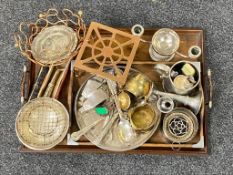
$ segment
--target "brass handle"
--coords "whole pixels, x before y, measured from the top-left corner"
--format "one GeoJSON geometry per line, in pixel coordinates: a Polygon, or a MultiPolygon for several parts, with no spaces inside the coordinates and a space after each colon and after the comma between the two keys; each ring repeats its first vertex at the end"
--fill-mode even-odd
{"type": "Polygon", "coordinates": [[[208,104],[210,109],[211,109],[213,104],[212,103],[213,90],[212,77],[212,73],[211,69],[208,69],[207,73],[208,77],[209,85],[209,103],[208,104]]]}

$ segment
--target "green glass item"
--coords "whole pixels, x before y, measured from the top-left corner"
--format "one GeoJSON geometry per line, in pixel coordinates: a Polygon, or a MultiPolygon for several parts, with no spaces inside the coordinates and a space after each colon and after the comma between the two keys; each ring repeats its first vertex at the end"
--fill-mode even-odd
{"type": "Polygon", "coordinates": [[[95,110],[97,114],[102,115],[107,115],[109,112],[107,108],[105,107],[96,107],[95,110]]]}

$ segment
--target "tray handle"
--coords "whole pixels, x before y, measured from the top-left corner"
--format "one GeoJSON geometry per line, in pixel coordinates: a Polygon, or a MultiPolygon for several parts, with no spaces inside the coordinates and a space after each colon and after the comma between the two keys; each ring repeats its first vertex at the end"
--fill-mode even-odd
{"type": "Polygon", "coordinates": [[[21,93],[20,91],[21,99],[20,97],[21,103],[22,104],[24,104],[25,100],[25,87],[26,77],[27,67],[25,64],[23,67],[23,71],[20,83],[20,89],[21,93]]]}
{"type": "Polygon", "coordinates": [[[208,103],[209,109],[211,109],[213,105],[212,99],[213,97],[213,88],[212,77],[212,73],[211,69],[208,69],[207,72],[209,87],[209,102],[208,103]]]}
{"type": "Polygon", "coordinates": [[[20,83],[20,92],[21,100],[21,104],[23,104],[27,101],[28,101],[30,91],[31,79],[31,70],[32,62],[31,62],[27,60],[24,64],[23,66],[23,70],[20,83]]]}

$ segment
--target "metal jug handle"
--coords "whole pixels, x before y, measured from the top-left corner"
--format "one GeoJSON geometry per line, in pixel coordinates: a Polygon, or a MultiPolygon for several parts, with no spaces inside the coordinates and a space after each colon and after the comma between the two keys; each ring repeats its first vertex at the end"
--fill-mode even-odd
{"type": "Polygon", "coordinates": [[[161,78],[164,78],[169,76],[170,67],[164,64],[156,64],[154,67],[155,71],[160,74],[161,78]]]}

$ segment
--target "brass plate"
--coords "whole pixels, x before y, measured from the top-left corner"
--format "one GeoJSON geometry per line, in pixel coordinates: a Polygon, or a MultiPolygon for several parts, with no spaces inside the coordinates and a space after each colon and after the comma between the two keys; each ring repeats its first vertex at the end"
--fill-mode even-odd
{"type": "Polygon", "coordinates": [[[77,45],[78,41],[76,34],[72,28],[62,25],[56,25],[58,26],[53,26],[43,29],[33,40],[31,48],[34,59],[43,64],[53,64],[64,59],[68,58],[70,55],[75,49],[77,45]]]}
{"type": "Polygon", "coordinates": [[[37,98],[27,103],[22,107],[17,116],[16,121],[16,132],[19,139],[24,145],[31,149],[36,150],[46,150],[52,148],[63,140],[67,133],[69,125],[69,115],[65,107],[58,101],[54,99],[46,97],[37,98]]]}

